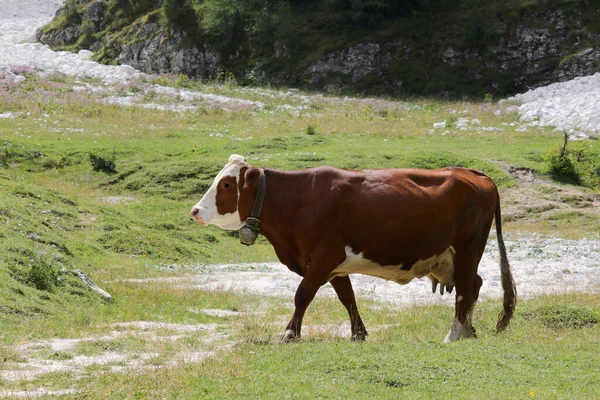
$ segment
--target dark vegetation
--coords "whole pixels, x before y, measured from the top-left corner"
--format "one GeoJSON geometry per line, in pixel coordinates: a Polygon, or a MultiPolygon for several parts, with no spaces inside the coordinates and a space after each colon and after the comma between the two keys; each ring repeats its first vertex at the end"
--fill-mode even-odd
{"type": "Polygon", "coordinates": [[[201,52],[218,54],[220,59],[219,72],[231,71],[238,82],[247,85],[270,83],[315,89],[330,88],[340,91],[392,95],[417,95],[472,96],[477,99],[497,97],[525,90],[529,85],[547,81],[549,71],[556,69],[578,52],[597,45],[600,27],[596,2],[585,0],[491,0],[405,0],[401,1],[383,0],[310,0],[306,1],[288,0],[106,0],[105,26],[99,27],[84,16],[88,1],[67,0],[62,16],[43,29],[47,32],[73,24],[80,24],[83,34],[66,48],[75,50],[88,47],[93,43],[101,43],[95,58],[105,63],[116,63],[120,49],[130,43],[144,40],[149,33],[142,27],[151,22],[160,24],[165,33],[172,28],[185,31],[185,39],[177,46],[198,48],[201,52]],[[526,60],[500,60],[497,49],[515,41],[516,28],[548,28],[551,36],[554,28],[548,24],[546,13],[557,11],[570,20],[564,32],[554,33],[565,38],[558,48],[531,62],[539,65],[537,76],[524,78],[525,70],[531,67],[526,60]],[[381,47],[381,57],[397,54],[384,62],[386,70],[376,70],[357,81],[346,75],[336,72],[328,72],[324,80],[312,81],[306,70],[331,52],[342,51],[361,43],[378,43],[381,47]],[[450,48],[465,56],[458,61],[444,62],[443,53],[450,48]],[[397,50],[404,46],[410,49],[410,55],[404,57],[397,50]]]}
{"type": "Polygon", "coordinates": [[[100,151],[90,151],[89,156],[90,163],[94,171],[103,171],[108,173],[112,173],[116,172],[116,153],[113,148],[112,152],[100,151]]]}
{"type": "Polygon", "coordinates": [[[564,137],[562,145],[555,149],[549,151],[546,157],[546,162],[550,175],[556,180],[594,188],[600,187],[600,155],[599,155],[590,150],[589,142],[569,142],[567,132],[564,132],[564,137]]]}
{"type": "Polygon", "coordinates": [[[533,322],[540,323],[549,328],[556,329],[568,329],[588,327],[594,326],[599,323],[599,317],[597,312],[588,308],[580,307],[576,307],[565,305],[544,305],[533,310],[529,310],[522,313],[524,318],[533,322]]]}

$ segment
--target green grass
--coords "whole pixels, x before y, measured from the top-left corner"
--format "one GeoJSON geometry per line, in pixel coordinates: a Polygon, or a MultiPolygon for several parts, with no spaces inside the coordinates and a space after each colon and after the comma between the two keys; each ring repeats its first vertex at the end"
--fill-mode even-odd
{"type": "MultiPolygon", "coordinates": [[[[91,296],[76,279],[60,270],[78,268],[98,280],[163,275],[163,265],[186,265],[249,261],[274,260],[274,253],[264,239],[250,249],[237,245],[237,234],[213,228],[201,229],[187,216],[192,205],[196,203],[231,153],[244,154],[253,165],[282,169],[296,169],[327,164],[347,169],[408,167],[435,168],[452,165],[485,170],[502,189],[514,186],[514,180],[503,168],[507,165],[530,168],[539,173],[545,171],[544,158],[539,156],[559,144],[561,135],[547,128],[517,133],[514,114],[497,113],[498,105],[421,99],[406,103],[373,99],[347,101],[318,96],[282,98],[276,91],[260,90],[250,91],[234,86],[187,83],[190,88],[265,103],[263,109],[239,109],[206,108],[180,113],[102,104],[103,95],[72,91],[73,80],[59,75],[47,78],[28,75],[24,85],[1,87],[0,110],[21,113],[16,119],[0,119],[0,230],[3,272],[11,284],[3,293],[5,312],[47,312],[39,293],[46,292],[29,289],[40,275],[39,288],[59,286],[73,296],[91,296]],[[458,117],[481,120],[480,126],[500,127],[500,131],[457,130],[454,123],[458,117]],[[90,154],[107,155],[111,168],[102,171],[90,158],[90,154]],[[433,122],[449,121],[446,130],[432,130],[433,122]],[[297,111],[281,107],[290,103],[297,111]]],[[[597,233],[597,224],[585,214],[573,214],[585,235],[597,233]]],[[[115,91],[151,94],[146,82],[136,82],[115,91]]],[[[146,101],[165,103],[181,100],[150,97],[146,101]]],[[[589,143],[593,155],[599,150],[596,142],[589,143]]],[[[537,222],[560,224],[560,220],[549,219],[537,222]]],[[[178,81],[161,78],[161,82],[176,85],[178,81]]]]}
{"type": "MultiPolygon", "coordinates": [[[[432,100],[339,99],[300,92],[286,99],[272,89],[249,90],[232,85],[185,83],[191,89],[265,103],[263,108],[226,109],[199,104],[199,110],[178,113],[104,104],[109,94],[89,94],[73,91],[74,79],[58,75],[42,78],[30,74],[22,85],[0,84],[0,112],[21,113],[16,119],[0,119],[0,366],[5,368],[35,356],[54,363],[120,351],[135,357],[152,356],[139,364],[154,367],[128,370],[125,362],[86,366],[83,373],[47,373],[27,382],[2,381],[7,388],[77,388],[74,398],[238,398],[304,398],[375,397],[431,398],[446,395],[469,398],[550,397],[586,398],[598,390],[595,374],[599,336],[597,322],[600,300],[591,294],[542,298],[521,302],[511,331],[497,336],[493,331],[500,301],[489,301],[478,307],[474,322],[481,339],[444,346],[440,344],[452,321],[453,310],[440,306],[394,310],[387,305],[361,299],[359,305],[370,335],[366,344],[356,344],[327,332],[305,337],[299,344],[281,345],[276,341],[291,314],[292,292],[287,300],[228,291],[191,290],[165,281],[142,283],[123,281],[127,279],[199,276],[216,263],[251,262],[246,269],[261,272],[261,262],[276,260],[271,246],[262,238],[251,248],[240,245],[236,232],[200,227],[189,218],[189,209],[199,200],[231,153],[245,154],[253,165],[285,170],[328,164],[344,168],[441,167],[452,164],[484,170],[498,183],[502,194],[519,188],[506,166],[530,168],[540,177],[546,170],[543,154],[560,144],[563,136],[549,128],[517,132],[516,114],[498,113],[499,105],[432,100]],[[211,325],[214,330],[181,333],[169,328],[148,331],[146,337],[132,328],[116,328],[114,324],[137,321],[211,325]],[[54,338],[86,339],[69,350],[53,350],[45,346],[24,357],[19,345],[54,338]],[[108,303],[86,288],[72,271],[80,269],[114,296],[108,303]],[[481,127],[498,127],[500,131],[457,130],[457,118],[479,119],[481,127]],[[89,154],[107,154],[115,168],[95,170],[89,154]],[[188,365],[180,356],[215,350],[218,356],[188,365]],[[202,309],[237,310],[241,315],[218,317],[200,313],[202,309]],[[433,131],[433,122],[448,121],[448,129],[433,131]],[[111,340],[102,339],[119,331],[111,340]]],[[[599,228],[592,206],[598,190],[569,187],[569,192],[559,199],[571,210],[530,209],[527,231],[544,231],[568,238],[575,228],[581,237],[596,237],[599,228]]],[[[346,323],[347,313],[336,300],[318,297],[304,319],[307,326],[346,323]]],[[[182,100],[161,97],[147,90],[150,83],[139,81],[114,90],[142,94],[146,102],[182,104],[182,100]]],[[[508,234],[519,233],[517,222],[503,224],[508,234]]],[[[589,154],[598,154],[600,144],[592,140],[589,154]]],[[[540,185],[538,193],[550,196],[555,192],[540,185]]],[[[176,87],[177,79],[161,78],[162,82],[176,87]]]]}
{"type": "MultiPolygon", "coordinates": [[[[198,342],[176,343],[169,345],[149,345],[160,355],[149,361],[147,365],[160,365],[160,369],[117,373],[98,367],[89,369],[89,374],[75,381],[64,380],[62,375],[49,374],[35,380],[33,384],[53,388],[75,387],[82,392],[73,397],[108,398],[199,398],[337,398],[358,397],[381,398],[398,397],[419,399],[446,396],[477,399],[483,395],[492,398],[593,398],[600,388],[597,378],[597,367],[600,358],[596,350],[600,340],[598,317],[600,302],[599,296],[570,294],[566,296],[547,296],[521,302],[510,329],[500,335],[493,332],[500,304],[498,300],[485,302],[477,306],[474,319],[480,338],[446,345],[441,343],[452,319],[453,309],[443,306],[418,307],[398,310],[364,301],[359,302],[367,326],[372,331],[366,343],[352,343],[348,338],[319,334],[303,338],[299,343],[279,344],[275,338],[285,324],[278,321],[290,311],[275,304],[268,306],[266,316],[248,316],[242,323],[247,331],[239,328],[239,321],[231,321],[226,329],[236,332],[233,339],[241,340],[236,346],[198,364],[177,363],[168,367],[164,362],[179,349],[198,349],[198,342]],[[261,335],[268,323],[274,339],[256,342],[250,340],[247,330],[254,330],[256,335],[261,335]],[[105,371],[102,375],[90,374],[97,370],[105,371]]],[[[335,299],[321,299],[310,307],[306,325],[343,322],[347,318],[341,305],[335,299]]],[[[136,347],[118,342],[110,345],[89,344],[94,351],[85,350],[85,354],[125,347],[131,349],[136,347]]]]}

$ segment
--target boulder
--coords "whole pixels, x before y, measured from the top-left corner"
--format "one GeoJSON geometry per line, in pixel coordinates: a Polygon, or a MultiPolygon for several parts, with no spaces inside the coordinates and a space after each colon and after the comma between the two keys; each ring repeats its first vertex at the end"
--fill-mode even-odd
{"type": "Polygon", "coordinates": [[[89,19],[94,25],[94,32],[98,32],[103,30],[106,26],[105,15],[106,9],[104,0],[94,0],[89,3],[86,9],[83,17],[89,19]]]}
{"type": "Polygon", "coordinates": [[[52,47],[67,46],[75,43],[83,33],[80,25],[69,25],[64,28],[65,29],[52,31],[45,33],[40,29],[36,34],[37,40],[52,47]]]}

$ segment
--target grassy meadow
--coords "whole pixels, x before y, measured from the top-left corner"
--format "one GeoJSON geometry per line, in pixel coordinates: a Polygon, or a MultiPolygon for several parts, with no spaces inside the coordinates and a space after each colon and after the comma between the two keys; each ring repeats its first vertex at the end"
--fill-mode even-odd
{"type": "Polygon", "coordinates": [[[549,160],[562,144],[563,132],[523,124],[507,104],[419,99],[397,100],[328,97],[306,92],[243,88],[226,81],[201,84],[176,77],[103,88],[99,82],[54,75],[43,77],[25,71],[26,81],[20,84],[0,83],[0,117],[0,142],[0,372],[26,370],[30,359],[55,366],[20,379],[0,374],[0,394],[9,391],[74,389],[66,398],[434,398],[444,395],[454,398],[594,398],[599,391],[600,296],[588,294],[557,295],[521,301],[511,330],[497,336],[493,330],[500,300],[480,303],[473,320],[480,339],[442,345],[454,311],[445,305],[401,309],[361,298],[358,304],[370,334],[366,343],[353,343],[334,332],[348,322],[346,312],[336,299],[318,297],[306,313],[305,330],[316,327],[298,343],[283,345],[276,341],[292,312],[292,292],[284,299],[228,290],[191,289],[172,282],[201,274],[215,264],[248,262],[246,269],[277,258],[264,238],[249,248],[239,244],[237,233],[197,226],[189,217],[189,209],[199,200],[231,153],[246,155],[252,165],[283,169],[295,169],[328,164],[348,169],[367,168],[464,166],[486,171],[501,188],[507,236],[536,233],[568,238],[598,238],[599,227],[597,172],[600,168],[600,144],[596,141],[570,144],[578,175],[558,175],[549,160]],[[79,268],[114,297],[109,303],[92,293],[73,272],[79,268]],[[538,180],[526,188],[513,171],[532,171],[538,180]],[[175,89],[173,96],[155,88],[156,83],[175,89]],[[205,94],[191,97],[182,89],[205,94]],[[107,357],[102,363],[89,361],[95,357],[107,357]],[[444,121],[446,127],[434,129],[433,124],[444,121]],[[225,314],[202,311],[225,310],[225,314]]]}

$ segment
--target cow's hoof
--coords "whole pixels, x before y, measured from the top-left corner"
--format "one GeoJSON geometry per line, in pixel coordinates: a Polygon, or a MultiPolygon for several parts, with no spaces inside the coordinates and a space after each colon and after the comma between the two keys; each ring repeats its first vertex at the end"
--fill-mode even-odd
{"type": "Polygon", "coordinates": [[[367,336],[366,332],[361,332],[357,334],[354,334],[351,336],[351,340],[354,341],[358,342],[365,341],[367,336]]]}
{"type": "Polygon", "coordinates": [[[288,329],[280,336],[280,342],[285,343],[293,342],[298,340],[300,339],[300,335],[295,334],[292,330],[288,329]]]}

